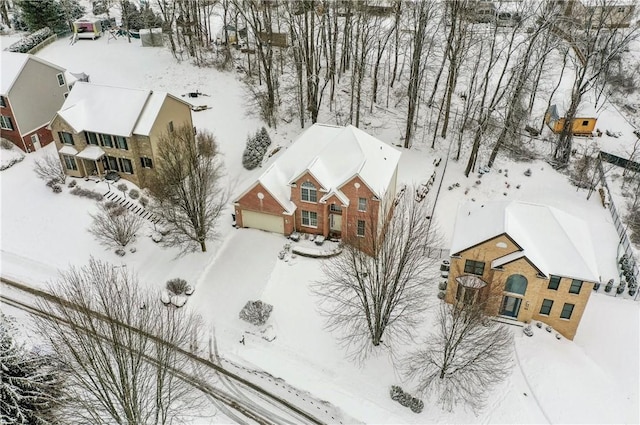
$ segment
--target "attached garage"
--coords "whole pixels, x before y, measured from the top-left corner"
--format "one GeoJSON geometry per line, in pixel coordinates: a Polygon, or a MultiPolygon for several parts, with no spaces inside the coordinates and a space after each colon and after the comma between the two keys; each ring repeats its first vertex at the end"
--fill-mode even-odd
{"type": "Polygon", "coordinates": [[[245,227],[254,228],[276,233],[284,234],[284,217],[281,215],[276,215],[257,212],[252,211],[242,210],[242,226],[245,227]]]}

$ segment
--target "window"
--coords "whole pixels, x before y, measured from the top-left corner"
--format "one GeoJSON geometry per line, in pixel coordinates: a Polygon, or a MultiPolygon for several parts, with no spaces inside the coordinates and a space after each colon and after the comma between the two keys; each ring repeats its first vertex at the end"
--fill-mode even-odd
{"type": "Polygon", "coordinates": [[[102,146],[109,147],[113,147],[113,141],[111,136],[109,135],[104,134],[100,134],[100,138],[102,146]]]}
{"type": "Polygon", "coordinates": [[[77,170],[77,165],[75,160],[76,159],[72,157],[67,155],[63,155],[63,159],[67,170],[77,170]]]}
{"type": "Polygon", "coordinates": [[[306,182],[301,185],[301,197],[302,201],[311,202],[317,202],[317,191],[313,183],[309,182],[306,182]]]}
{"type": "Polygon", "coordinates": [[[126,138],[121,136],[114,136],[115,140],[115,143],[118,149],[128,150],[128,146],[126,138]]]}
{"type": "Polygon", "coordinates": [[[59,137],[60,141],[64,144],[67,144],[74,145],[74,142],[72,134],[67,132],[58,132],[59,137]]]}
{"type": "Polygon", "coordinates": [[[357,223],[357,236],[360,237],[364,237],[365,235],[365,221],[363,220],[358,220],[357,223]]]}
{"type": "Polygon", "coordinates": [[[145,157],[141,157],[141,166],[144,168],[153,168],[152,159],[145,157]]]}
{"type": "Polygon", "coordinates": [[[333,212],[338,212],[338,213],[342,211],[341,206],[337,204],[331,204],[330,207],[330,211],[333,212]]]}
{"type": "Polygon", "coordinates": [[[358,198],[358,211],[366,211],[367,205],[367,199],[365,198],[358,198]]]}
{"type": "Polygon", "coordinates": [[[575,294],[579,294],[583,283],[583,281],[579,280],[573,279],[569,290],[569,293],[575,294]]]}
{"type": "Polygon", "coordinates": [[[169,132],[173,133],[174,131],[174,126],[173,121],[170,121],[168,124],[168,128],[169,132]]]}
{"type": "Polygon", "coordinates": [[[5,96],[0,96],[0,107],[6,107],[6,101],[4,97],[5,96]]]}
{"type": "Polygon", "coordinates": [[[477,288],[472,288],[466,287],[458,283],[456,294],[456,300],[466,305],[470,305],[474,303],[476,299],[478,292],[477,288]]]}
{"type": "Polygon", "coordinates": [[[312,227],[317,227],[317,214],[316,212],[304,211],[303,209],[302,214],[302,224],[303,226],[312,227]]]}
{"type": "Polygon", "coordinates": [[[121,158],[119,159],[120,163],[121,171],[126,173],[133,174],[133,171],[132,164],[131,160],[125,158],[121,158]]]}
{"type": "Polygon", "coordinates": [[[87,144],[92,145],[98,145],[98,138],[97,134],[90,132],[85,132],[85,138],[87,142],[87,144]]]}
{"type": "Polygon", "coordinates": [[[11,118],[7,116],[0,116],[0,128],[7,130],[14,130],[14,129],[11,118]]]}
{"type": "Polygon", "coordinates": [[[105,156],[103,159],[103,163],[105,167],[106,170],[120,171],[117,158],[110,156],[105,156]]]}
{"type": "Polygon", "coordinates": [[[548,286],[548,289],[555,290],[557,290],[559,286],[561,278],[558,276],[551,275],[550,278],[548,286]]]}
{"type": "Polygon", "coordinates": [[[582,126],[588,126],[589,122],[588,120],[583,120],[582,122],[582,126]]]}
{"type": "Polygon", "coordinates": [[[545,299],[544,299],[540,310],[540,314],[543,315],[549,315],[553,304],[553,300],[545,299]]]}
{"type": "Polygon", "coordinates": [[[57,74],[57,78],[59,86],[61,86],[65,85],[65,81],[64,76],[62,73],[58,73],[60,74],[57,74]]]}
{"type": "Polygon", "coordinates": [[[525,294],[528,282],[526,278],[523,275],[515,274],[510,276],[509,276],[506,282],[505,288],[505,292],[508,292],[523,295],[525,294]]]}
{"type": "Polygon", "coordinates": [[[483,275],[485,264],[486,263],[482,262],[471,260],[466,260],[465,263],[464,272],[481,276],[483,275]]]}
{"type": "Polygon", "coordinates": [[[69,93],[70,92],[65,92],[63,95],[64,99],[66,99],[68,97],[69,93]]]}
{"type": "Polygon", "coordinates": [[[575,305],[569,303],[565,303],[562,310],[561,315],[560,313],[560,318],[566,319],[570,319],[575,305]]]}

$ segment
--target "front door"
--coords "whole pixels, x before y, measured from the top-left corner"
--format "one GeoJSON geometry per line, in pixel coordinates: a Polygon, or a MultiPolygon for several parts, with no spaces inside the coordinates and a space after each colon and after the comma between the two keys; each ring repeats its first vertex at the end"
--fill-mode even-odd
{"type": "Polygon", "coordinates": [[[341,232],[341,224],[342,216],[338,214],[330,214],[330,230],[334,232],[341,232]]]}
{"type": "Polygon", "coordinates": [[[512,317],[513,318],[517,318],[519,310],[521,303],[521,299],[519,298],[508,296],[504,296],[501,310],[500,314],[504,316],[512,317]]]}
{"type": "Polygon", "coordinates": [[[38,134],[37,133],[32,135],[31,136],[31,141],[34,147],[34,150],[37,150],[41,148],[41,146],[38,134]]]}

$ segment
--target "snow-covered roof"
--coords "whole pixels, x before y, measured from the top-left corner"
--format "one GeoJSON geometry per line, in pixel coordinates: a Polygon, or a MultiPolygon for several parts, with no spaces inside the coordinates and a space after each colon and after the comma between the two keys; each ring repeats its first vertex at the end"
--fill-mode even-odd
{"type": "MultiPolygon", "coordinates": [[[[306,172],[310,172],[328,194],[334,193],[343,201],[348,198],[338,189],[345,183],[357,175],[381,199],[393,176],[401,154],[398,150],[353,126],[342,127],[316,123],[302,133],[292,145],[278,157],[272,165],[257,180],[290,214],[297,208],[290,200],[290,184],[306,172]]],[[[256,185],[253,182],[247,190],[256,185]]],[[[244,195],[245,191],[238,198],[244,195]]]]}
{"type": "Polygon", "coordinates": [[[88,131],[128,137],[135,134],[148,136],[167,94],[143,89],[133,89],[100,85],[78,81],[73,87],[58,114],[62,118],[77,132],[88,131]]]}
{"type": "Polygon", "coordinates": [[[58,152],[62,154],[69,155],[75,155],[79,152],[76,149],[70,146],[63,146],[58,152]]]}
{"type": "Polygon", "coordinates": [[[96,146],[88,146],[78,154],[77,153],[77,157],[90,160],[95,160],[93,161],[100,159],[105,153],[100,147],[96,146]]]}
{"type": "Polygon", "coordinates": [[[2,51],[0,58],[0,94],[7,95],[11,89],[28,60],[34,60],[51,67],[62,72],[66,71],[62,68],[49,62],[29,54],[5,51],[2,51]]]}
{"type": "Polygon", "coordinates": [[[583,220],[553,207],[525,202],[502,202],[490,203],[485,205],[468,204],[462,205],[459,209],[454,229],[451,252],[455,254],[505,233],[523,249],[492,261],[492,267],[497,267],[526,256],[543,274],[551,274],[596,282],[600,280],[589,228],[583,220]]]}

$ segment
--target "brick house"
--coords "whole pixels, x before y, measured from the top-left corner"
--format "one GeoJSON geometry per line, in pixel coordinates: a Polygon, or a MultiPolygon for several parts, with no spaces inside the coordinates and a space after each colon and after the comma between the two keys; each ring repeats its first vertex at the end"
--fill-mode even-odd
{"type": "Polygon", "coordinates": [[[81,82],[76,82],[60,110],[56,113],[49,126],[52,132],[62,164],[68,175],[78,177],[95,175],[102,176],[108,171],[115,171],[123,178],[141,187],[147,186],[157,160],[157,144],[162,135],[184,125],[193,127],[190,104],[165,92],[114,87],[81,82]]]}
{"type": "Polygon", "coordinates": [[[0,74],[0,136],[9,140],[25,152],[31,152],[50,143],[53,139],[51,132],[47,127],[51,118],[61,107],[69,90],[64,69],[58,66],[32,55],[28,54],[1,51],[0,74]]]}
{"type": "Polygon", "coordinates": [[[470,302],[489,293],[496,295],[495,302],[488,302],[489,314],[523,322],[537,320],[550,325],[571,341],[575,335],[595,282],[600,280],[589,229],[585,222],[569,214],[552,207],[522,202],[497,202],[481,206],[462,206],[459,210],[455,226],[451,251],[451,263],[445,300],[451,304],[455,301],[470,302]]]}
{"type": "Polygon", "coordinates": [[[396,192],[397,167],[401,152],[351,125],[342,127],[320,124],[315,124],[306,130],[283,152],[273,161],[257,180],[252,182],[234,201],[237,226],[254,228],[289,235],[295,231],[333,237],[365,237],[365,229],[374,229],[368,221],[380,222],[380,208],[388,208],[396,192]]]}

